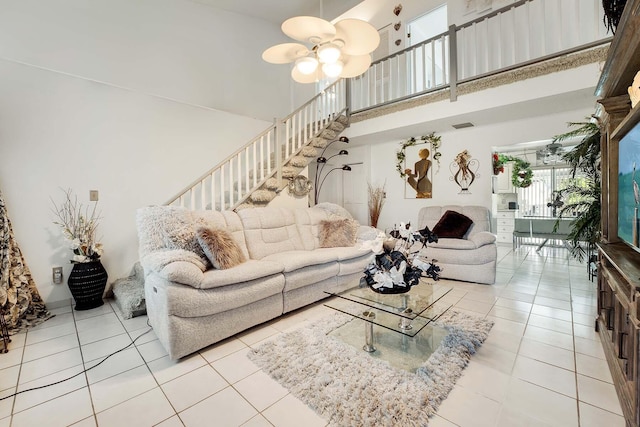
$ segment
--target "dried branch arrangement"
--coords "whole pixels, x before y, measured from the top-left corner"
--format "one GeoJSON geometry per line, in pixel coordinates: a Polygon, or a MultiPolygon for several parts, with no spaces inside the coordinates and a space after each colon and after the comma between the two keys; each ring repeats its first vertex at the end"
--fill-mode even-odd
{"type": "Polygon", "coordinates": [[[374,187],[371,183],[368,183],[368,207],[369,211],[370,225],[377,228],[378,221],[381,213],[382,207],[384,206],[386,193],[385,190],[386,183],[381,186],[374,187]]]}

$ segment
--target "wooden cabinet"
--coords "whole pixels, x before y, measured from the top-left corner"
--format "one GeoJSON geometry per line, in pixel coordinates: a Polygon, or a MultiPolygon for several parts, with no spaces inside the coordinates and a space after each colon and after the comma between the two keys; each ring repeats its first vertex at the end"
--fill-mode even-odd
{"type": "Polygon", "coordinates": [[[498,211],[496,216],[497,222],[497,243],[512,243],[513,239],[513,235],[515,219],[515,211],[498,211]]]}
{"type": "Polygon", "coordinates": [[[640,342],[640,320],[638,308],[640,304],[640,254],[624,243],[619,242],[610,244],[599,244],[598,302],[598,315],[596,328],[599,332],[607,360],[628,426],[640,426],[640,415],[638,411],[640,402],[639,388],[640,384],[638,375],[640,371],[638,346],[640,342]]]}
{"type": "Polygon", "coordinates": [[[602,241],[598,246],[598,314],[595,325],[599,332],[607,360],[628,426],[640,426],[640,253],[621,241],[617,233],[618,225],[618,144],[621,138],[640,121],[640,104],[631,110],[627,88],[640,68],[640,20],[640,0],[628,0],[607,57],[596,91],[604,111],[600,115],[603,128],[601,149],[602,193],[602,241]]]}

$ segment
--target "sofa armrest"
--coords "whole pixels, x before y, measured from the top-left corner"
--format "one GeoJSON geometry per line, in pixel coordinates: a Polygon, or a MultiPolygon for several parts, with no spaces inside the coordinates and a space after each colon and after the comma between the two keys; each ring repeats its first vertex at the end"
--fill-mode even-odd
{"type": "Polygon", "coordinates": [[[476,233],[468,239],[473,242],[476,246],[476,247],[480,247],[489,244],[495,243],[496,239],[495,235],[487,231],[483,231],[476,233]]]}
{"type": "Polygon", "coordinates": [[[142,257],[140,262],[145,271],[145,276],[153,271],[166,280],[191,286],[197,288],[201,285],[204,277],[203,273],[206,269],[206,267],[198,255],[189,251],[179,249],[177,250],[165,250],[152,252],[142,257]]]}

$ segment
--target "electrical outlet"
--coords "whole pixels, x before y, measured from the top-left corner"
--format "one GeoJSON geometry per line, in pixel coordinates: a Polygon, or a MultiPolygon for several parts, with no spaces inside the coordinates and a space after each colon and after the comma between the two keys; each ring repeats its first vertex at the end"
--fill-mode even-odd
{"type": "Polygon", "coordinates": [[[99,195],[98,190],[90,190],[90,201],[98,201],[99,199],[99,195]]]}
{"type": "Polygon", "coordinates": [[[52,272],[52,279],[54,284],[61,284],[63,281],[63,267],[53,267],[52,272]]]}

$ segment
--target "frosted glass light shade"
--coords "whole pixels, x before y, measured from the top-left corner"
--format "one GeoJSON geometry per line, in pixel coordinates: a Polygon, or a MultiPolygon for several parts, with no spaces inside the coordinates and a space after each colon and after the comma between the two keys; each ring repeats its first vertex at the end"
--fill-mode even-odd
{"type": "Polygon", "coordinates": [[[334,63],[327,63],[322,66],[322,70],[324,74],[331,78],[339,77],[343,69],[343,65],[341,61],[338,61],[334,63]]]}
{"type": "Polygon", "coordinates": [[[320,46],[317,51],[317,54],[320,61],[325,64],[333,64],[339,59],[341,54],[341,50],[333,43],[331,43],[320,46]]]}
{"type": "Polygon", "coordinates": [[[315,72],[318,66],[318,62],[315,58],[311,57],[305,57],[299,58],[296,62],[296,67],[301,74],[307,75],[311,74],[315,72]]]}

